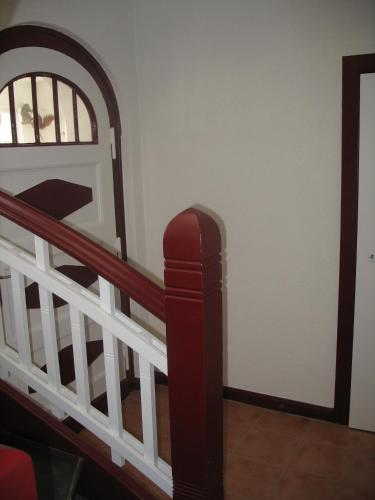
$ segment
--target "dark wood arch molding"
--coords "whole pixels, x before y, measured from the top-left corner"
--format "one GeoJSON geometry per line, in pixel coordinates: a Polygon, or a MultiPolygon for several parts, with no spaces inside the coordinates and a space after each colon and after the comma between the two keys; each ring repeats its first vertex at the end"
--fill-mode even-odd
{"type": "MultiPolygon", "coordinates": [[[[52,49],[62,53],[72,58],[87,70],[98,86],[104,99],[108,111],[110,126],[114,128],[116,155],[116,159],[112,161],[116,227],[117,236],[121,238],[122,258],[127,261],[125,216],[122,168],[121,139],[121,123],[119,110],[115,93],[109,78],[100,64],[86,48],[78,42],[65,34],[50,28],[33,25],[19,25],[0,30],[0,55],[15,48],[30,47],[40,47],[52,49]]],[[[129,300],[125,296],[122,300],[124,312],[129,313],[129,300]]]]}
{"type": "Polygon", "coordinates": [[[340,272],[339,281],[338,326],[335,395],[335,416],[337,421],[347,425],[349,421],[351,379],[352,365],[355,301],[357,245],[359,168],[359,135],[360,101],[360,78],[362,74],[375,72],[375,53],[362,55],[343,57],[342,90],[342,171],[341,204],[340,272]]]}

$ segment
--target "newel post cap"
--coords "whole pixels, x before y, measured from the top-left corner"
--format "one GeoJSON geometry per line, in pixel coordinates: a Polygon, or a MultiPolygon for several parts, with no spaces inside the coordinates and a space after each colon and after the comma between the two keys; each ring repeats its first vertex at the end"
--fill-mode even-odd
{"type": "Polygon", "coordinates": [[[221,239],[219,227],[213,218],[200,210],[193,208],[189,208],[176,216],[168,225],[165,231],[163,240],[164,256],[167,259],[186,261],[203,261],[210,257],[219,253],[221,248],[221,239]]]}

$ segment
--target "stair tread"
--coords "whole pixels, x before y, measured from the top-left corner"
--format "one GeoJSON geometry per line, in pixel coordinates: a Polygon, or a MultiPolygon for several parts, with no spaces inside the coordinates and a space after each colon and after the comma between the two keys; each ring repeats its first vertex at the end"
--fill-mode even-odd
{"type": "MultiPolygon", "coordinates": [[[[75,375],[73,353],[73,349],[72,345],[69,345],[59,351],[58,355],[60,370],[61,381],[62,385],[67,385],[75,380],[75,375]]],[[[87,360],[87,365],[89,366],[102,354],[103,350],[103,344],[102,340],[98,340],[94,341],[90,341],[86,342],[87,360]]],[[[47,373],[47,365],[42,365],[41,370],[47,373]]],[[[29,393],[31,394],[35,392],[32,388],[29,388],[29,393]]]]}
{"type": "Polygon", "coordinates": [[[5,445],[23,450],[31,456],[33,463],[35,473],[38,495],[38,500],[69,500],[74,497],[75,492],[83,462],[81,457],[53,448],[43,445],[17,435],[11,434],[4,431],[0,431],[0,442],[5,445]]]}
{"type": "Polygon", "coordinates": [[[15,197],[50,215],[59,220],[64,218],[93,201],[92,188],[60,179],[49,179],[38,184],[16,195],[15,197]]]}
{"type": "MultiPolygon", "coordinates": [[[[63,265],[56,267],[56,270],[68,277],[82,286],[87,288],[93,284],[98,279],[97,274],[92,271],[86,266],[72,265],[63,265]]],[[[25,288],[26,304],[27,309],[36,309],[40,308],[38,284],[35,282],[25,288]]],[[[53,303],[55,308],[65,305],[67,303],[61,298],[53,295],[53,303]]]]}

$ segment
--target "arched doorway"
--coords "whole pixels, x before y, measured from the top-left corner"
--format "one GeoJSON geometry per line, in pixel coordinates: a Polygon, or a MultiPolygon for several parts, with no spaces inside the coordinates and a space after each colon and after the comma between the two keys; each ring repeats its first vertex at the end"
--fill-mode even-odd
{"type": "MultiPolygon", "coordinates": [[[[127,258],[121,151],[121,122],[116,97],[110,81],[98,61],[77,41],[53,29],[35,26],[22,25],[0,31],[0,60],[3,64],[1,71],[0,91],[7,90],[10,114],[14,115],[18,104],[19,112],[28,105],[30,121],[22,117],[22,125],[28,133],[23,136],[16,131],[10,143],[2,143],[0,150],[5,164],[18,165],[19,169],[7,175],[0,171],[6,182],[0,182],[3,188],[15,194],[28,195],[40,201],[41,191],[45,186],[44,174],[49,182],[48,189],[52,189],[61,194],[61,181],[70,189],[81,189],[81,193],[91,202],[90,208],[80,205],[77,218],[69,222],[110,247],[120,249],[123,260],[127,258]],[[43,138],[38,120],[39,90],[44,88],[45,95],[50,87],[53,119],[54,138],[48,137],[43,129],[43,138]],[[75,139],[63,140],[62,122],[58,112],[64,92],[73,95],[72,116],[75,139]],[[97,118],[91,136],[81,140],[79,114],[73,109],[86,102],[85,112],[88,116],[91,104],[97,118]],[[30,103],[15,104],[15,87],[22,85],[24,91],[29,89],[30,103]],[[113,206],[107,211],[100,205],[104,198],[113,206]],[[99,219],[95,223],[98,229],[93,230],[93,218],[99,219]],[[112,242],[117,238],[120,243],[119,247],[112,242]],[[91,200],[89,191],[94,194],[91,200]],[[57,186],[55,176],[60,182],[57,186]],[[108,216],[112,219],[108,225],[108,216]],[[110,170],[112,175],[106,174],[110,170]],[[110,235],[111,230],[115,238],[110,235]]],[[[129,297],[121,296],[122,311],[129,314],[129,297]]],[[[94,355],[99,354],[96,344],[92,343],[94,355]]],[[[130,354],[129,368],[132,373],[132,358],[130,354]]],[[[69,268],[69,263],[63,262],[61,267],[69,268]]],[[[12,118],[15,130],[17,120],[12,118]]],[[[90,281],[85,274],[82,279],[90,281]]],[[[63,132],[69,136],[68,128],[63,132]]]]}
{"type": "MultiPolygon", "coordinates": [[[[108,113],[110,127],[113,131],[114,154],[112,160],[113,185],[116,223],[116,233],[121,242],[121,255],[123,259],[127,260],[125,215],[123,185],[121,139],[121,120],[116,96],[112,85],[102,66],[86,48],[74,39],[54,29],[32,25],[20,25],[8,28],[0,32],[0,55],[14,49],[25,47],[41,47],[57,51],[71,58],[83,67],[91,76],[96,83],[103,97],[108,113]]],[[[123,309],[129,313],[129,304],[127,299],[123,299],[123,309]]]]}

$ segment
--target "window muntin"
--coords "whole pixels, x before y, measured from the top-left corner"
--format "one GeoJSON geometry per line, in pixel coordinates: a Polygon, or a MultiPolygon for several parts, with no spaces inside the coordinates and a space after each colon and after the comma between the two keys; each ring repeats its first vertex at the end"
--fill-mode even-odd
{"type": "Polygon", "coordinates": [[[0,146],[11,146],[97,144],[97,124],[95,114],[91,103],[82,91],[70,81],[60,76],[49,73],[33,73],[25,75],[21,75],[7,84],[0,92],[0,146]]]}

